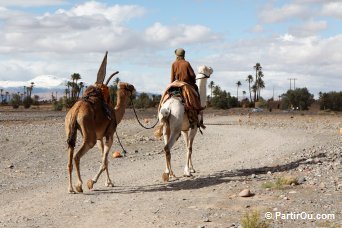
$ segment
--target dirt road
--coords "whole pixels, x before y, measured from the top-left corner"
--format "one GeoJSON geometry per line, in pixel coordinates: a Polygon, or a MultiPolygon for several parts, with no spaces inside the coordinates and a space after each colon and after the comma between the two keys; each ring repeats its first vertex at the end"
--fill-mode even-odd
{"type": "MultiPolygon", "coordinates": [[[[185,150],[182,139],[178,140],[172,152],[172,167],[179,179],[164,183],[161,178],[165,167],[165,158],[162,152],[163,142],[153,137],[153,130],[143,130],[133,118],[130,109],[118,128],[118,133],[128,153],[124,158],[110,158],[109,170],[115,187],[111,188],[104,187],[105,175],[102,175],[92,191],[86,190],[86,181],[94,176],[100,166],[101,158],[97,148],[92,149],[81,160],[81,172],[84,184],[84,194],[67,194],[67,159],[64,129],[64,113],[34,111],[28,112],[0,112],[0,227],[236,227],[241,226],[241,219],[246,213],[256,211],[260,214],[260,218],[266,221],[273,227],[339,227],[342,223],[342,207],[341,202],[342,178],[341,137],[338,130],[342,127],[342,115],[258,114],[249,115],[206,114],[207,128],[203,135],[197,134],[193,150],[193,163],[197,172],[190,178],[182,177],[185,160],[185,150]],[[314,219],[283,219],[275,215],[304,212],[308,214],[334,214],[335,217],[324,220],[314,219]],[[278,188],[265,187],[267,183],[273,183],[285,176],[296,177],[299,182],[295,184],[278,188]],[[255,195],[245,198],[237,196],[242,189],[249,189],[255,195]],[[273,217],[267,221],[264,217],[268,211],[273,217]]],[[[121,150],[116,142],[111,151],[121,150]]],[[[78,137],[78,147],[82,137],[78,137]]]]}

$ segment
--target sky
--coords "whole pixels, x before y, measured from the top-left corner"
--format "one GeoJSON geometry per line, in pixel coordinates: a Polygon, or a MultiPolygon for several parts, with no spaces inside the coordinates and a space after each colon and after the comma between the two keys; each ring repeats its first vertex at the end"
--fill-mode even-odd
{"type": "Polygon", "coordinates": [[[244,90],[249,94],[247,75],[256,75],[253,66],[260,62],[264,74],[265,88],[260,95],[265,98],[278,97],[290,88],[290,78],[295,78],[296,89],[306,87],[317,98],[318,92],[342,91],[342,0],[175,0],[171,1],[143,0],[90,1],[76,0],[0,0],[0,82],[30,81],[43,75],[50,75],[60,78],[69,79],[71,74],[80,73],[83,82],[93,84],[105,52],[108,51],[107,75],[119,70],[118,78],[122,81],[131,83],[141,92],[162,93],[169,82],[171,64],[175,60],[174,49],[181,47],[186,50],[186,58],[197,73],[198,66],[205,65],[212,67],[214,72],[209,80],[235,96],[237,91],[236,84],[239,80],[243,84],[239,89],[240,96],[244,90]]]}

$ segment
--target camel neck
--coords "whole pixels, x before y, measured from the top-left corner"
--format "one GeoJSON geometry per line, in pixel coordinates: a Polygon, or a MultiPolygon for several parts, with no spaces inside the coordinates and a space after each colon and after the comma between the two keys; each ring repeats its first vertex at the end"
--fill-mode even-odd
{"type": "Polygon", "coordinates": [[[120,123],[125,113],[126,103],[126,99],[127,101],[126,97],[120,97],[122,98],[118,98],[116,107],[115,108],[115,115],[117,123],[118,124],[120,123]]]}

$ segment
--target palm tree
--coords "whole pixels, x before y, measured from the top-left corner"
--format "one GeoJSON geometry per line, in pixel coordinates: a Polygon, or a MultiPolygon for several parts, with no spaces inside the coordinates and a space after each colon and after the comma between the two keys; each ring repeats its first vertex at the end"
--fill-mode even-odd
{"type": "Polygon", "coordinates": [[[257,94],[258,92],[257,96],[259,100],[260,96],[261,98],[260,93],[261,89],[265,88],[265,84],[262,78],[260,77],[259,77],[257,83],[258,87],[257,87],[258,89],[257,94]]]}
{"type": "Polygon", "coordinates": [[[72,98],[75,99],[77,94],[78,86],[77,82],[80,78],[81,80],[81,77],[79,73],[74,73],[71,75],[72,83],[72,98]]]}
{"type": "Polygon", "coordinates": [[[255,94],[254,98],[254,102],[258,100],[257,98],[257,94],[258,90],[259,89],[257,84],[258,78],[258,72],[261,71],[262,68],[260,63],[256,63],[256,65],[252,67],[254,68],[256,72],[255,76],[255,80],[256,92],[253,94],[255,94]]]}
{"type": "Polygon", "coordinates": [[[249,90],[250,98],[250,102],[252,102],[251,91],[251,84],[253,81],[253,76],[252,75],[248,75],[246,81],[248,81],[249,85],[249,90]]]}
{"type": "Polygon", "coordinates": [[[5,100],[6,98],[6,103],[8,103],[10,97],[9,96],[9,92],[7,90],[6,92],[5,95],[6,93],[5,100]]]}
{"type": "Polygon", "coordinates": [[[117,76],[114,81],[115,85],[118,85],[120,81],[120,80],[117,76]]]}
{"type": "Polygon", "coordinates": [[[212,91],[215,84],[213,81],[211,81],[208,86],[209,87],[211,91],[210,100],[212,99],[212,91]]]}
{"type": "Polygon", "coordinates": [[[245,99],[246,91],[242,91],[243,95],[243,101],[245,99]]]}
{"type": "Polygon", "coordinates": [[[31,97],[32,92],[34,84],[34,82],[31,82],[30,91],[30,95],[29,96],[31,97]]]}
{"type": "Polygon", "coordinates": [[[264,75],[262,71],[260,71],[262,70],[258,71],[258,78],[256,82],[257,86],[257,100],[259,100],[260,96],[260,90],[264,88],[265,88],[265,86],[264,82],[262,78],[264,75]]]}
{"type": "Polygon", "coordinates": [[[251,89],[254,95],[254,102],[255,102],[257,90],[257,87],[255,83],[254,85],[252,85],[251,89]]]}
{"type": "Polygon", "coordinates": [[[238,90],[241,85],[242,85],[240,81],[239,81],[236,83],[237,87],[237,101],[238,99],[238,90]]]}
{"type": "Polygon", "coordinates": [[[82,82],[79,83],[79,88],[77,96],[78,99],[80,95],[82,91],[82,90],[84,87],[84,83],[82,82]]]}

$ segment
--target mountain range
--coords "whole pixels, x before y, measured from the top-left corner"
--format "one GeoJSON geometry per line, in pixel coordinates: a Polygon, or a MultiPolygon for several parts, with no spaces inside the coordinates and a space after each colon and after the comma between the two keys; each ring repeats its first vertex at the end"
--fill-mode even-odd
{"type": "Polygon", "coordinates": [[[11,93],[10,94],[19,92],[22,93],[24,92],[24,86],[31,86],[31,82],[35,83],[34,84],[32,93],[33,95],[37,95],[42,99],[50,99],[51,97],[51,93],[56,93],[60,94],[64,93],[68,79],[64,78],[60,78],[56,76],[50,75],[41,75],[27,81],[1,81],[0,79],[0,87],[3,91],[3,93],[7,92],[11,93]]]}

